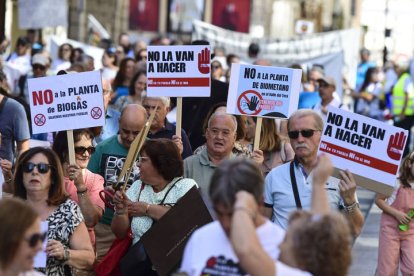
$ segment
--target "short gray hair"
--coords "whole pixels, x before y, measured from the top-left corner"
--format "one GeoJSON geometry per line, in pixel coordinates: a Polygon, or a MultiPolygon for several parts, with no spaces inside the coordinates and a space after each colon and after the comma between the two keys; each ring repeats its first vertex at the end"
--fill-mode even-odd
{"type": "Polygon", "coordinates": [[[234,124],[234,132],[237,132],[237,121],[236,117],[230,114],[223,112],[214,112],[210,117],[208,121],[208,128],[210,128],[210,125],[213,118],[218,117],[222,117],[229,116],[232,120],[234,124]]]}
{"type": "Polygon", "coordinates": [[[311,116],[314,118],[315,123],[314,127],[317,129],[322,131],[323,129],[323,121],[321,116],[320,115],[320,114],[313,110],[309,109],[300,109],[296,111],[289,117],[287,127],[289,132],[290,130],[290,125],[292,120],[298,118],[300,118],[299,119],[304,117],[311,116]]]}
{"type": "Polygon", "coordinates": [[[144,90],[141,94],[141,102],[143,103],[146,98],[152,99],[155,100],[159,100],[163,103],[165,107],[170,107],[170,98],[168,97],[163,96],[157,97],[149,97],[147,96],[147,92],[145,91],[144,90]]]}

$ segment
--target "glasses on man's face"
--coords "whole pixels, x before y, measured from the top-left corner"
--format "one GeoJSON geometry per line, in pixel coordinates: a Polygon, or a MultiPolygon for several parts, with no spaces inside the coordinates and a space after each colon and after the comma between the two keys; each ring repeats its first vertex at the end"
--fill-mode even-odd
{"type": "Polygon", "coordinates": [[[82,147],[75,147],[75,153],[81,155],[82,155],[87,151],[89,154],[90,155],[94,153],[95,151],[95,147],[91,146],[90,147],[86,147],[80,146],[82,147]]]}
{"type": "Polygon", "coordinates": [[[300,133],[304,138],[309,138],[313,136],[315,132],[319,131],[321,130],[307,129],[303,129],[305,130],[295,131],[289,131],[288,134],[289,138],[292,139],[297,139],[299,136],[300,133]]]}
{"type": "Polygon", "coordinates": [[[33,168],[37,167],[38,172],[42,174],[46,174],[50,169],[52,166],[49,164],[44,163],[42,162],[37,164],[30,162],[28,162],[23,165],[23,171],[26,173],[30,173],[35,169],[33,168]]]}
{"type": "Polygon", "coordinates": [[[38,233],[34,234],[27,238],[24,239],[28,242],[28,243],[31,248],[33,248],[37,245],[39,241],[43,243],[46,238],[46,232],[44,233],[38,233]]]}
{"type": "Polygon", "coordinates": [[[157,111],[161,110],[161,108],[158,104],[158,108],[157,106],[152,105],[148,105],[144,104],[143,107],[148,111],[149,111],[153,110],[157,107],[157,111]]]}
{"type": "Polygon", "coordinates": [[[329,84],[324,82],[320,82],[318,86],[324,88],[326,88],[330,86],[329,84]]]}
{"type": "Polygon", "coordinates": [[[232,132],[230,130],[226,129],[210,128],[208,128],[208,130],[212,135],[216,137],[219,136],[220,132],[222,135],[222,137],[227,138],[229,138],[232,134],[232,132]]]}

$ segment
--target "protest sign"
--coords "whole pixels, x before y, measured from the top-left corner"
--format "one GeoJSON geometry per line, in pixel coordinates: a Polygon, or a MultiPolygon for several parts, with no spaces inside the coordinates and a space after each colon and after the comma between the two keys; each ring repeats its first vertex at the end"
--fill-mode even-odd
{"type": "Polygon", "coordinates": [[[298,69],[294,69],[264,66],[259,66],[240,64],[232,64],[229,90],[227,104],[227,113],[241,115],[268,117],[287,118],[297,109],[299,96],[299,92],[301,81],[302,70],[298,69]]]}
{"type": "Polygon", "coordinates": [[[157,97],[161,96],[176,97],[210,97],[210,46],[202,45],[204,46],[149,46],[147,49],[147,92],[149,97],[157,97]]]}
{"type": "Polygon", "coordinates": [[[41,29],[47,27],[68,26],[68,7],[67,0],[18,0],[19,7],[18,11],[19,13],[19,29],[41,29]]]}
{"type": "Polygon", "coordinates": [[[335,176],[339,177],[338,170],[350,170],[354,175],[357,184],[366,188],[385,195],[389,196],[393,193],[396,178],[406,142],[408,134],[407,130],[395,127],[380,121],[375,120],[361,115],[352,113],[344,110],[330,107],[328,113],[321,139],[319,147],[319,151],[330,155],[333,164],[336,169],[335,176]]]}
{"type": "Polygon", "coordinates": [[[102,90],[101,76],[99,71],[89,72],[28,79],[28,88],[30,99],[30,105],[33,133],[41,133],[101,126],[105,125],[105,120],[102,90]]]}

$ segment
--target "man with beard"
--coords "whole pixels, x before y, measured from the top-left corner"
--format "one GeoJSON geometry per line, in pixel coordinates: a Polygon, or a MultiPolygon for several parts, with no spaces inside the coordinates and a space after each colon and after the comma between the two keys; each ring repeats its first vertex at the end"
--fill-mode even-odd
{"type": "MultiPolygon", "coordinates": [[[[288,218],[289,214],[296,209],[302,209],[309,210],[311,205],[312,183],[313,170],[317,162],[317,158],[318,146],[321,138],[323,127],[323,122],[319,114],[312,110],[302,109],[292,114],[288,121],[288,134],[293,149],[295,153],[295,157],[294,161],[282,165],[272,170],[265,179],[265,187],[264,200],[265,204],[264,213],[266,217],[271,217],[273,222],[279,225],[286,230],[288,225],[288,218]]],[[[361,232],[364,221],[363,215],[360,210],[356,195],[356,184],[352,173],[348,170],[340,172],[341,180],[331,176],[327,181],[325,187],[328,193],[329,202],[332,210],[340,210],[346,217],[349,221],[355,237],[361,232]]]]}

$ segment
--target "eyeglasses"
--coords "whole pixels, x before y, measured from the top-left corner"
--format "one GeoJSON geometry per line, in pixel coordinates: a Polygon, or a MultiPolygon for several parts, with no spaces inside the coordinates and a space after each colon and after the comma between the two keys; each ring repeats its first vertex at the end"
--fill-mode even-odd
{"type": "Polygon", "coordinates": [[[318,86],[324,88],[331,86],[329,84],[324,82],[320,82],[318,86]]]}
{"type": "Polygon", "coordinates": [[[85,147],[81,146],[83,147],[75,147],[75,153],[81,155],[82,155],[87,151],[89,154],[90,155],[94,153],[95,151],[95,147],[91,146],[89,147],[85,147]]]}
{"type": "Polygon", "coordinates": [[[295,131],[289,131],[288,134],[289,138],[292,139],[297,139],[299,136],[300,133],[304,138],[309,138],[313,136],[315,132],[319,131],[321,130],[307,129],[303,129],[305,130],[295,131]]]}
{"type": "Polygon", "coordinates": [[[23,165],[23,171],[26,173],[30,173],[35,169],[33,168],[37,167],[38,172],[42,174],[46,174],[52,166],[49,164],[44,163],[40,163],[36,164],[31,162],[27,162],[27,163],[23,165]]]}
{"type": "MultiPolygon", "coordinates": [[[[147,105],[143,105],[143,107],[147,110],[153,110],[157,107],[155,106],[147,105]]],[[[160,110],[161,110],[161,108],[158,104],[157,111],[160,110]]]]}
{"type": "Polygon", "coordinates": [[[138,162],[141,163],[144,161],[146,161],[150,159],[149,157],[141,156],[138,158],[138,162]]]}
{"type": "Polygon", "coordinates": [[[28,242],[28,243],[31,248],[34,248],[38,243],[40,240],[43,243],[46,238],[46,232],[44,233],[38,233],[34,234],[27,238],[24,239],[28,242]]]}
{"type": "Polygon", "coordinates": [[[232,133],[230,130],[226,129],[210,128],[208,128],[209,132],[214,136],[216,137],[219,136],[220,133],[222,133],[222,136],[225,138],[231,137],[232,133]]]}
{"type": "Polygon", "coordinates": [[[37,64],[33,64],[35,65],[32,65],[33,70],[39,70],[37,69],[41,70],[45,70],[47,68],[45,66],[37,64]]]}

